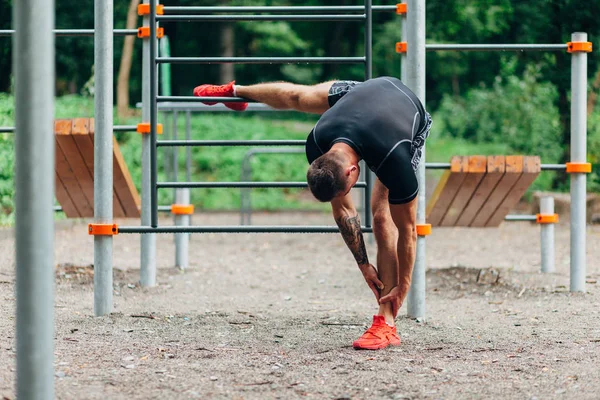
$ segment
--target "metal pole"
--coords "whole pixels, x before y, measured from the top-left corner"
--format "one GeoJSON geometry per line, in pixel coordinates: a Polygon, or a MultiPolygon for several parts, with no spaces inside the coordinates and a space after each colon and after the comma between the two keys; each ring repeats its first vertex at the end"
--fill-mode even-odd
{"type": "MultiPolygon", "coordinates": [[[[407,86],[416,94],[423,104],[425,104],[425,0],[407,0],[408,11],[407,22],[407,86]]],[[[407,301],[408,309],[408,316],[415,318],[425,318],[426,308],[425,294],[426,284],[425,236],[417,236],[416,257],[412,278],[412,282],[407,301]]],[[[423,147],[422,161],[417,170],[417,174],[419,185],[419,190],[417,216],[417,224],[425,224],[426,197],[425,170],[426,151],[423,147]]]]}
{"type": "MultiPolygon", "coordinates": [[[[186,152],[186,179],[187,181],[191,181],[191,147],[187,147],[186,152]]],[[[186,139],[187,141],[191,141],[191,111],[187,109],[186,114],[186,139]]]]}
{"type": "MultiPolygon", "coordinates": [[[[400,73],[401,81],[406,84],[407,76],[407,67],[408,69],[407,60],[407,53],[400,53],[400,65],[401,69],[400,73]]],[[[407,39],[407,14],[401,14],[401,41],[406,43],[407,39]]]]}
{"type": "MultiPolygon", "coordinates": [[[[171,157],[172,155],[172,170],[173,168],[172,177],[173,181],[178,182],[178,147],[176,146],[172,148],[171,157]]],[[[178,129],[177,125],[178,121],[178,111],[174,110],[172,113],[172,134],[173,140],[178,140],[178,129]]],[[[173,190],[172,204],[177,203],[176,196],[177,198],[176,190],[173,190]]]]}
{"type": "MultiPolygon", "coordinates": [[[[113,115],[113,0],[95,0],[95,37],[94,41],[95,87],[95,125],[94,148],[94,222],[100,224],[112,223],[113,215],[113,135],[112,131],[113,115]]],[[[95,235],[94,240],[94,311],[96,316],[108,315],[112,310],[113,304],[112,297],[113,293],[112,268],[112,236],[95,235]]]]}
{"type": "Polygon", "coordinates": [[[192,15],[187,14],[183,15],[165,15],[157,17],[157,21],[186,22],[199,21],[214,22],[237,21],[357,21],[364,20],[366,16],[359,14],[344,14],[322,15],[299,14],[287,15],[254,15],[250,14],[238,15],[192,15]]]}
{"type": "Polygon", "coordinates": [[[160,64],[166,63],[177,64],[226,64],[230,63],[235,64],[319,64],[323,63],[334,64],[356,64],[365,63],[365,58],[361,57],[160,57],[155,60],[160,64]]]}
{"type": "MultiPolygon", "coordinates": [[[[544,273],[550,273],[555,272],[555,243],[554,226],[553,222],[548,224],[541,224],[540,230],[541,240],[541,271],[544,273]]],[[[550,196],[542,197],[540,201],[540,214],[554,214],[554,198],[550,196]]]]}
{"type": "MultiPolygon", "coordinates": [[[[176,257],[175,266],[183,270],[189,266],[189,243],[190,233],[175,233],[176,257]]],[[[190,204],[190,192],[189,188],[185,188],[181,189],[176,189],[176,195],[175,202],[178,204],[190,204]]],[[[175,226],[190,226],[191,215],[175,215],[175,226]]],[[[186,180],[191,182],[191,147],[187,147],[186,152],[186,180]]],[[[191,136],[190,123],[190,112],[186,111],[186,140],[190,140],[191,136]]]]}
{"type": "MultiPolygon", "coordinates": [[[[151,182],[151,136],[145,133],[142,137],[142,161],[141,204],[141,226],[150,226],[151,222],[152,207],[151,202],[151,193],[152,189],[151,182]]],[[[141,235],[140,272],[140,285],[144,287],[154,286],[156,283],[156,236],[153,232],[149,234],[141,235]]],[[[147,38],[143,40],[142,75],[142,120],[145,122],[150,120],[150,105],[151,101],[150,94],[150,47],[153,42],[147,38]]],[[[143,26],[149,26],[149,16],[143,16],[143,26]]],[[[148,0],[143,2],[148,4],[148,0]]]]}
{"type": "MultiPolygon", "coordinates": [[[[366,21],[365,26],[365,81],[372,78],[372,0],[365,0],[364,6],[365,8],[366,21]]],[[[364,201],[365,205],[364,212],[364,225],[370,228],[372,224],[371,209],[371,199],[374,176],[373,172],[368,168],[365,162],[363,162],[363,169],[369,169],[366,171],[365,178],[367,187],[364,194],[364,201]]]]}
{"type": "MultiPolygon", "coordinates": [[[[182,269],[186,269],[189,265],[188,259],[189,237],[190,233],[175,233],[175,244],[176,248],[175,267],[182,269]]],[[[189,189],[176,189],[176,204],[184,204],[186,205],[190,203],[190,193],[189,189]]],[[[190,215],[181,215],[177,214],[175,217],[175,225],[179,227],[190,226],[190,215]]]]}
{"type": "MultiPolygon", "coordinates": [[[[575,292],[585,292],[586,268],[586,173],[572,173],[570,193],[571,197],[570,218],[571,237],[570,272],[570,291],[575,292]]],[[[587,52],[574,52],[572,56],[571,83],[571,162],[586,163],[587,107],[587,52]]],[[[587,42],[587,33],[576,32],[571,35],[571,42],[587,42]]]]}
{"type": "Polygon", "coordinates": [[[151,213],[151,227],[157,227],[158,223],[158,212],[157,189],[156,185],[157,179],[157,148],[156,144],[157,140],[157,86],[158,86],[156,57],[157,53],[156,24],[156,0],[150,0],[150,16],[149,20],[150,26],[150,36],[149,40],[150,44],[150,58],[149,62],[150,66],[150,125],[151,129],[150,138],[150,159],[151,213]]]}
{"type": "MultiPolygon", "coordinates": [[[[169,14],[175,12],[182,14],[187,13],[230,12],[246,13],[247,12],[272,12],[327,12],[338,11],[343,12],[360,11],[364,11],[363,6],[165,6],[164,9],[165,14],[169,14]]],[[[381,12],[388,11],[396,11],[396,5],[376,5],[372,7],[373,11],[377,11],[381,12]]]]}
{"type": "Polygon", "coordinates": [[[17,399],[54,399],[53,347],[54,289],[54,215],[53,211],[54,195],[54,141],[53,128],[55,72],[54,67],[54,38],[51,33],[54,25],[54,2],[41,0],[22,0],[13,3],[13,21],[17,32],[14,36],[13,70],[15,75],[15,110],[16,128],[19,133],[15,139],[16,164],[15,187],[16,221],[15,227],[16,247],[16,315],[17,377],[16,381],[17,399]]]}

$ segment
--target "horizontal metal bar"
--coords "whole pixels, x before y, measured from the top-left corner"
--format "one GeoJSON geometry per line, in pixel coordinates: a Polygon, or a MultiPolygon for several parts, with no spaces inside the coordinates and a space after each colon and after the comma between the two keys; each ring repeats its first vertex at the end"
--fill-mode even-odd
{"type": "Polygon", "coordinates": [[[544,170],[566,170],[566,165],[564,164],[541,164],[541,169],[544,170]]]}
{"type": "MultiPolygon", "coordinates": [[[[113,131],[116,132],[133,132],[137,131],[137,126],[135,125],[117,125],[113,126],[113,131]]],[[[15,127],[0,127],[0,133],[11,133],[15,131],[15,127]]]]}
{"type": "Polygon", "coordinates": [[[113,131],[116,132],[137,132],[137,126],[135,125],[116,125],[114,126],[113,127],[113,131]]]}
{"type": "MultiPolygon", "coordinates": [[[[157,182],[157,188],[304,188],[308,187],[307,182],[157,182]]],[[[366,188],[366,182],[357,182],[354,187],[357,188],[366,188]]]]}
{"type": "MultiPolygon", "coordinates": [[[[143,234],[148,233],[335,233],[339,232],[339,228],[335,226],[161,226],[154,228],[147,226],[119,226],[119,233],[139,233],[143,234]]],[[[372,232],[372,227],[361,227],[362,232],[367,233],[372,232]]]]}
{"type": "MultiPolygon", "coordinates": [[[[171,212],[171,206],[165,205],[163,206],[158,206],[158,211],[161,212],[171,212]]],[[[63,210],[61,206],[54,206],[53,209],[56,212],[63,212],[63,210]]]]}
{"type": "Polygon", "coordinates": [[[426,44],[426,50],[429,51],[563,51],[567,49],[567,43],[563,44],[426,44]]]}
{"type": "Polygon", "coordinates": [[[537,219],[536,215],[508,215],[505,217],[505,221],[537,221],[537,219]]]}
{"type": "Polygon", "coordinates": [[[206,146],[304,146],[307,140],[162,140],[157,142],[157,147],[172,147],[179,146],[183,147],[206,146]]]}
{"type": "MultiPolygon", "coordinates": [[[[53,31],[56,37],[84,36],[88,36],[90,37],[94,36],[94,29],[55,29],[53,31]]],[[[113,29],[113,36],[120,36],[137,35],[138,31],[137,29],[113,29]]],[[[14,34],[15,30],[0,30],[0,37],[5,36],[11,36],[14,34]]]]}
{"type": "Polygon", "coordinates": [[[187,64],[289,64],[293,63],[304,64],[322,63],[333,64],[356,64],[365,62],[365,57],[156,57],[156,63],[187,64]]]}
{"type": "MultiPolygon", "coordinates": [[[[157,105],[159,111],[175,111],[173,110],[181,111],[204,112],[234,112],[222,104],[218,104],[210,106],[205,104],[199,103],[171,102],[159,102],[157,105]]],[[[269,112],[293,112],[297,110],[278,110],[261,103],[250,103],[245,111],[246,112],[253,111],[260,112],[264,111],[269,112]]],[[[142,107],[142,103],[137,103],[136,105],[137,109],[142,107]]]]}
{"type": "Polygon", "coordinates": [[[247,15],[169,15],[157,16],[156,20],[160,22],[176,21],[181,22],[203,21],[210,22],[241,21],[358,21],[367,19],[365,14],[352,14],[322,15],[301,14],[293,15],[253,15],[249,14],[247,15]]]}
{"type": "Polygon", "coordinates": [[[450,163],[432,162],[426,162],[425,164],[425,168],[428,169],[450,169],[450,163]]]}
{"type": "Polygon", "coordinates": [[[207,97],[185,96],[157,96],[157,101],[173,102],[177,101],[178,102],[247,102],[251,103],[254,102],[253,100],[236,97],[207,97]]]}
{"type": "MultiPolygon", "coordinates": [[[[365,11],[365,6],[186,6],[165,6],[164,9],[165,14],[177,13],[181,14],[186,13],[201,13],[224,12],[237,12],[241,13],[250,12],[333,12],[337,11],[344,12],[365,11]]],[[[382,12],[385,11],[396,11],[396,5],[373,5],[372,11],[382,12]]]]}
{"type": "MultiPolygon", "coordinates": [[[[450,163],[432,162],[427,162],[426,164],[425,162],[426,169],[450,169],[450,163]]],[[[541,170],[566,170],[566,165],[564,164],[541,164],[541,170]]]]}

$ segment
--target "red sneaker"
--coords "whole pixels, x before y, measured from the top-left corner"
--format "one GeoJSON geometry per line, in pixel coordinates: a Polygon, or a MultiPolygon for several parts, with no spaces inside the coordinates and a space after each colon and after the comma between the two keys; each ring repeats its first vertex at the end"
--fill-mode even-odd
{"type": "Polygon", "coordinates": [[[401,342],[396,330],[396,327],[392,327],[386,324],[384,316],[375,315],[373,318],[373,324],[362,336],[353,343],[353,347],[356,349],[363,349],[372,350],[383,349],[389,345],[398,346],[401,342]]]}
{"type": "MultiPolygon", "coordinates": [[[[211,85],[207,84],[196,87],[193,92],[194,96],[201,97],[234,97],[234,91],[233,87],[235,83],[235,80],[225,85],[211,85]]],[[[233,110],[238,111],[244,111],[248,107],[248,103],[244,102],[245,103],[224,103],[225,106],[233,110]]],[[[217,102],[203,102],[204,104],[211,105],[217,104],[217,102]]]]}

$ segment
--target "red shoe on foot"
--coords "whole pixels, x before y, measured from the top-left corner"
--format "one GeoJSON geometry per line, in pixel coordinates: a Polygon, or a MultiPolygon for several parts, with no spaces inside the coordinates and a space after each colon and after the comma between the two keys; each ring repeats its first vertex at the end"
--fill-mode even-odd
{"type": "Polygon", "coordinates": [[[353,343],[353,347],[356,349],[376,350],[385,348],[389,345],[398,346],[401,342],[396,330],[396,327],[392,327],[386,324],[384,316],[375,315],[373,318],[373,324],[362,336],[353,343]]]}
{"type": "MultiPolygon", "coordinates": [[[[234,97],[234,88],[235,80],[225,85],[211,85],[207,84],[196,87],[193,92],[194,96],[201,97],[234,97]]],[[[244,102],[245,103],[222,103],[227,107],[233,110],[238,111],[244,111],[248,107],[248,103],[244,102]]],[[[204,104],[211,105],[217,104],[217,102],[203,102],[204,104]]]]}

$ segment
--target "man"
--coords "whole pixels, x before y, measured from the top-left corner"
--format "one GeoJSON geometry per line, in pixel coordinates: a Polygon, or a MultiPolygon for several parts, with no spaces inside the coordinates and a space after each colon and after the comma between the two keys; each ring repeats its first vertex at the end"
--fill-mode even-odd
{"type": "MultiPolygon", "coordinates": [[[[307,173],[308,184],[314,196],[322,202],[331,201],[333,215],[345,242],[352,253],[365,280],[377,299],[379,308],[372,325],[353,345],[356,349],[380,349],[401,343],[393,321],[408,292],[415,257],[416,239],[416,212],[418,185],[415,171],[419,163],[423,147],[431,125],[431,119],[416,95],[396,78],[380,77],[363,82],[347,81],[335,81],[309,86],[280,82],[244,86],[229,84],[220,86],[204,85],[194,88],[194,96],[242,97],[266,104],[276,109],[290,109],[322,115],[307,138],[306,153],[310,166],[307,173]],[[359,176],[359,162],[362,158],[377,177],[372,194],[373,231],[377,244],[377,269],[369,262],[363,238],[359,217],[349,193],[359,176]]],[[[246,109],[247,103],[223,103],[231,109],[242,111],[246,109]]]]}

